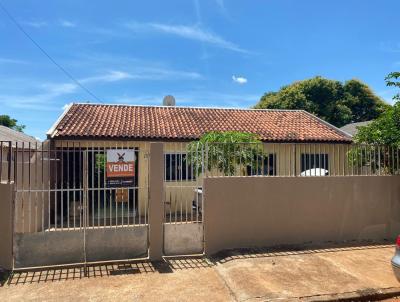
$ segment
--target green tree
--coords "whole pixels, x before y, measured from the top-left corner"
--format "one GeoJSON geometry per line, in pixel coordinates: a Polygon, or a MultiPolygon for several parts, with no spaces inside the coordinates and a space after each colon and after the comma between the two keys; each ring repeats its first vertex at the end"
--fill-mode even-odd
{"type": "MultiPolygon", "coordinates": [[[[358,128],[358,132],[354,138],[355,141],[359,143],[382,144],[392,146],[400,147],[400,101],[398,101],[391,107],[382,114],[379,118],[375,120],[371,123],[366,126],[360,127],[358,128]]],[[[386,85],[400,88],[400,72],[392,72],[385,77],[386,85]]],[[[400,92],[393,97],[394,100],[400,100],[400,94],[400,92]]]]}
{"type": "Polygon", "coordinates": [[[339,127],[351,122],[357,122],[371,120],[376,118],[386,110],[390,106],[373,93],[371,89],[366,85],[358,80],[350,80],[343,83],[339,81],[331,80],[317,76],[313,78],[296,82],[283,87],[277,92],[269,92],[263,95],[260,100],[255,106],[255,108],[286,109],[302,109],[314,114],[332,124],[339,127]]]}
{"type": "MultiPolygon", "coordinates": [[[[385,79],[387,86],[392,86],[400,88],[400,72],[392,72],[388,74],[385,79]]],[[[400,100],[400,93],[398,93],[392,98],[395,100],[400,100]]]]}
{"type": "Polygon", "coordinates": [[[19,125],[17,120],[16,119],[12,119],[10,116],[6,115],[0,115],[0,125],[16,130],[20,132],[23,132],[23,130],[25,127],[25,125],[19,125]]]}
{"type": "Polygon", "coordinates": [[[366,126],[358,127],[358,133],[355,135],[354,140],[359,143],[376,144],[395,146],[400,147],[400,102],[396,102],[396,103],[378,118],[371,123],[366,126]]]}
{"type": "MultiPolygon", "coordinates": [[[[378,170],[379,174],[389,174],[398,173],[399,168],[396,163],[398,162],[398,155],[397,150],[400,146],[400,102],[396,102],[393,106],[388,108],[382,115],[366,126],[359,127],[357,133],[353,139],[355,142],[361,144],[351,150],[348,154],[349,160],[353,166],[359,167],[364,166],[376,173],[378,170]]],[[[400,77],[400,72],[392,72],[385,78],[387,86],[391,86],[400,87],[400,83],[398,80],[400,77]]],[[[400,100],[399,93],[392,98],[400,100]]]]}
{"type": "Polygon", "coordinates": [[[213,131],[205,134],[197,141],[192,142],[187,146],[188,156],[188,161],[192,166],[196,172],[198,174],[215,169],[227,176],[231,176],[236,174],[237,170],[249,166],[255,166],[263,157],[262,143],[255,134],[232,131],[224,132],[217,132],[213,131]]]}

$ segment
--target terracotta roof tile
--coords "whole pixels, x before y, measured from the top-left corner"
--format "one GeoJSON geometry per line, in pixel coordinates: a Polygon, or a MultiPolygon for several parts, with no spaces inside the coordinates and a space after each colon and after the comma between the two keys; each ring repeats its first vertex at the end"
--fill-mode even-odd
{"type": "Polygon", "coordinates": [[[237,131],[257,133],[263,141],[293,141],[350,142],[351,138],[333,126],[304,111],[298,110],[267,110],[233,109],[202,108],[188,107],[166,107],[90,104],[73,104],[54,129],[52,136],[59,138],[121,138],[177,140],[182,139],[197,139],[203,134],[210,131],[237,131]]]}

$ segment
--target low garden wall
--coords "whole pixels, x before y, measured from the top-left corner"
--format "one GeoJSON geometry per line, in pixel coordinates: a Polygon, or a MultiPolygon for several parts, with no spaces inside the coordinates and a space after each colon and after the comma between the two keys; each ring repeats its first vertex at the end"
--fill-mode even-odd
{"type": "Polygon", "coordinates": [[[339,242],[354,240],[393,240],[400,231],[400,176],[345,176],[341,177],[226,177],[206,178],[204,182],[204,193],[205,252],[210,255],[224,249],[253,247],[264,247],[282,245],[296,245],[314,243],[339,242]]]}

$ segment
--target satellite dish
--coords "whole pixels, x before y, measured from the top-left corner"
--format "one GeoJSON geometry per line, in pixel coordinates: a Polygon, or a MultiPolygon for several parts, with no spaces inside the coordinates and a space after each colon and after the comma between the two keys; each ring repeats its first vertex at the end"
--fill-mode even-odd
{"type": "Polygon", "coordinates": [[[163,106],[175,106],[176,102],[174,97],[172,95],[168,95],[164,97],[163,102],[163,106]]]}

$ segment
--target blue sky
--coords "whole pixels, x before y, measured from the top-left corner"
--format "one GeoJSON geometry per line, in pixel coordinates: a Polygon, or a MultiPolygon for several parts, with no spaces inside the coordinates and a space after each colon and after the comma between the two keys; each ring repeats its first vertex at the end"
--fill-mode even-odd
{"type": "MultiPolygon", "coordinates": [[[[104,103],[118,103],[160,105],[164,95],[171,94],[176,97],[177,105],[194,106],[249,107],[255,104],[264,92],[278,89],[285,84],[318,75],[343,81],[356,77],[371,86],[376,93],[389,102],[396,91],[385,86],[384,78],[387,73],[400,69],[400,37],[398,33],[398,16],[400,0],[377,1],[345,0],[328,1],[312,0],[272,0],[232,1],[224,0],[116,1],[0,0],[26,31],[61,65],[104,103]]],[[[0,9],[0,114],[9,114],[27,126],[26,133],[45,139],[45,133],[61,113],[64,105],[73,102],[98,102],[68,78],[25,37],[0,9]]]]}

